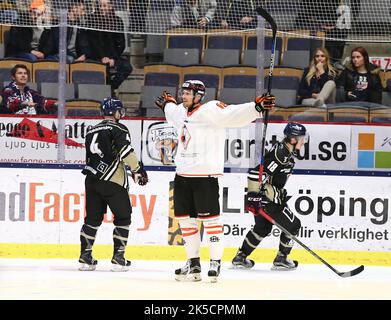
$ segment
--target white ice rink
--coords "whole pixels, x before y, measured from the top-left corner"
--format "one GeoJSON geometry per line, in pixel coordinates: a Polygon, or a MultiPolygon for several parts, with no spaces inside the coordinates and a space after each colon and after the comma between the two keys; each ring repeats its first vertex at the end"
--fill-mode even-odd
{"type": "MultiPolygon", "coordinates": [[[[366,299],[391,300],[391,267],[381,267],[369,266],[359,275],[349,278],[341,278],[324,265],[312,265],[304,264],[294,271],[279,272],[270,270],[270,264],[257,263],[252,270],[232,270],[229,263],[223,263],[221,275],[218,283],[209,283],[207,278],[208,262],[202,262],[203,281],[196,283],[175,282],[173,275],[174,269],[183,265],[183,261],[132,261],[131,269],[127,272],[117,273],[110,271],[110,260],[100,260],[96,271],[90,272],[81,272],[77,270],[78,264],[75,260],[56,260],[0,259],[0,300],[27,299],[70,299],[74,300],[83,299],[108,299],[157,300],[167,299],[174,300],[216,300],[221,299],[234,300],[309,300],[313,299],[320,300],[334,299],[355,300],[366,299]]],[[[358,266],[347,266],[335,265],[337,271],[348,271],[358,266]]]]}

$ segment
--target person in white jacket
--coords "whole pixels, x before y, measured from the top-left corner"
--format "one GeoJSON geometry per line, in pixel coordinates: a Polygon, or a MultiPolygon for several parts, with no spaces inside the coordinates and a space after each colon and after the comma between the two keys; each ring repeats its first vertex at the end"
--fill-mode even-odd
{"type": "Polygon", "coordinates": [[[218,177],[223,175],[224,169],[224,145],[226,137],[225,127],[243,127],[260,117],[263,111],[272,109],[275,104],[275,97],[271,95],[258,96],[255,101],[236,105],[227,105],[221,101],[213,100],[206,103],[202,103],[205,93],[205,86],[200,80],[188,80],[182,84],[182,103],[178,105],[174,98],[166,91],[155,101],[156,105],[164,111],[167,122],[178,130],[179,138],[178,150],[175,157],[176,173],[174,184],[174,213],[179,222],[188,259],[186,265],[182,268],[175,270],[176,280],[181,281],[201,281],[200,249],[201,239],[197,221],[202,221],[206,232],[210,253],[210,268],[208,276],[212,282],[216,282],[220,272],[221,260],[223,253],[223,225],[220,214],[218,177]]]}

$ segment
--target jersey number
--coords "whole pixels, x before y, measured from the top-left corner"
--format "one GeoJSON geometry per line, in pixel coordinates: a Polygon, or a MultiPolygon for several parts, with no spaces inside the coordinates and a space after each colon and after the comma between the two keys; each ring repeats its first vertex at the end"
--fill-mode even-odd
{"type": "Polygon", "coordinates": [[[272,161],[267,168],[267,170],[268,168],[270,172],[274,172],[275,170],[278,166],[278,164],[273,161],[272,161]]]}
{"type": "Polygon", "coordinates": [[[103,154],[101,150],[99,148],[98,142],[96,141],[98,136],[98,133],[95,133],[93,137],[90,145],[90,149],[91,153],[96,154],[97,154],[102,158],[103,158],[103,154]]]}

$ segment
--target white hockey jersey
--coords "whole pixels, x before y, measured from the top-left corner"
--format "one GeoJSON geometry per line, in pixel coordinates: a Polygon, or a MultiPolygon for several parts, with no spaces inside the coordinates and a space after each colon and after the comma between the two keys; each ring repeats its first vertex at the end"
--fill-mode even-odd
{"type": "Polygon", "coordinates": [[[178,175],[191,177],[204,176],[219,176],[223,175],[224,169],[224,149],[226,136],[226,132],[225,128],[234,127],[242,127],[247,125],[262,115],[255,110],[255,103],[251,102],[237,105],[227,105],[219,101],[214,100],[197,106],[190,112],[181,104],[167,103],[165,107],[165,114],[167,122],[178,130],[179,139],[177,152],[175,156],[176,172],[178,175]]]}

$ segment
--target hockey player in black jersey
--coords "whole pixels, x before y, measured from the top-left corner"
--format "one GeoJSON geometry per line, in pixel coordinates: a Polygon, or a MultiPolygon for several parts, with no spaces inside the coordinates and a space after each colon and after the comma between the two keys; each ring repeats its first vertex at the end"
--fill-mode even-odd
{"type": "MultiPolygon", "coordinates": [[[[249,170],[248,181],[247,206],[248,210],[254,214],[255,224],[252,229],[248,232],[240,248],[232,261],[233,267],[244,268],[252,268],[254,265],[254,261],[247,258],[259,244],[261,240],[270,234],[273,225],[266,218],[259,214],[259,210],[263,210],[268,215],[287,230],[293,235],[297,235],[301,226],[300,220],[295,216],[286,203],[287,193],[284,187],[288,178],[292,172],[295,163],[294,159],[297,154],[304,143],[306,134],[306,129],[302,124],[291,122],[286,125],[284,132],[285,138],[273,146],[270,151],[266,152],[264,159],[264,170],[262,180],[262,186],[259,180],[259,165],[254,168],[249,170]]],[[[272,270],[293,270],[297,268],[298,262],[287,258],[293,246],[293,242],[287,234],[281,233],[280,239],[279,250],[273,262],[272,270]]]]}
{"type": "Polygon", "coordinates": [[[131,263],[124,257],[131,221],[132,209],[128,192],[128,169],[135,183],[144,186],[148,181],[148,176],[141,163],[138,159],[131,144],[129,129],[118,121],[124,114],[124,108],[121,101],[113,98],[105,98],[101,105],[101,112],[104,120],[90,129],[87,133],[85,141],[86,155],[86,164],[82,172],[85,176],[86,216],[80,233],[81,253],[79,260],[81,264],[79,271],[94,271],[98,262],[92,257],[92,249],[98,229],[109,206],[114,216],[114,226],[113,234],[114,250],[112,259],[113,271],[127,271],[131,263]]]}

